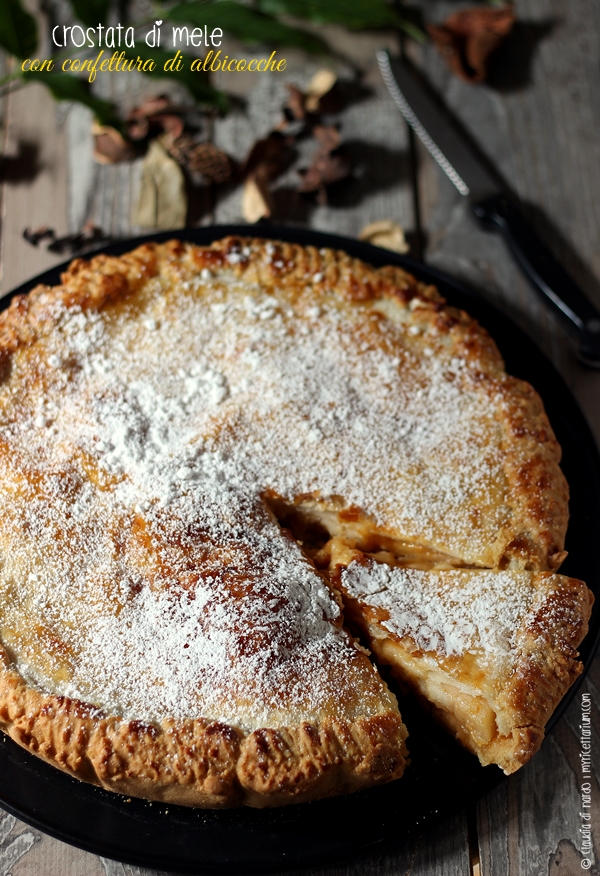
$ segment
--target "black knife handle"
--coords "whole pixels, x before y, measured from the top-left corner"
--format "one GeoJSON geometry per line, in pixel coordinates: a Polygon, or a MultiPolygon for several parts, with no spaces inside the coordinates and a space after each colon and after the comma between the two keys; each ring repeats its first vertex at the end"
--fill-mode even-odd
{"type": "Polygon", "coordinates": [[[600,368],[600,313],[593,305],[533,230],[516,204],[504,195],[497,195],[473,204],[473,210],[482,227],[488,230],[499,230],[521,269],[536,291],[552,305],[568,330],[578,338],[580,357],[589,364],[600,368]]]}

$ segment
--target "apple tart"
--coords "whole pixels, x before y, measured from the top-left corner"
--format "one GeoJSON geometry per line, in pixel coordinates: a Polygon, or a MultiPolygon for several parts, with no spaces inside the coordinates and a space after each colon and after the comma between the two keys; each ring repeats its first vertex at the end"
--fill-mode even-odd
{"type": "Polygon", "coordinates": [[[536,751],[549,714],[580,670],[576,649],[585,633],[592,598],[583,584],[554,575],[564,556],[568,490],[559,466],[560,451],[537,395],[529,385],[508,376],[493,341],[468,315],[446,306],[440,295],[399,268],[374,269],[340,252],[229,237],[204,248],[180,243],[145,245],[128,254],[73,261],[58,287],[39,286],[0,314],[0,726],[23,747],[74,776],[117,792],[192,806],[280,805],[343,793],[401,777],[407,761],[406,735],[397,702],[368,655],[388,663],[426,699],[461,741],[481,758],[512,771],[536,751]],[[482,633],[480,602],[502,605],[510,599],[498,633],[482,633]],[[481,721],[466,719],[471,703],[477,703],[481,721]],[[423,620],[424,604],[436,620],[423,620]]]}

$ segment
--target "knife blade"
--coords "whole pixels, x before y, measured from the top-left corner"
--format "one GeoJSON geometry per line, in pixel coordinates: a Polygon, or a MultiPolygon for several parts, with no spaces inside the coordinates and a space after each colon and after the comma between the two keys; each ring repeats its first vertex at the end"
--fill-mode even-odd
{"type": "Polygon", "coordinates": [[[600,368],[600,313],[541,240],[528,222],[515,199],[506,192],[502,183],[480,157],[475,149],[406,60],[391,57],[388,52],[381,50],[376,55],[383,79],[397,107],[433,157],[462,195],[468,198],[473,212],[482,228],[500,232],[515,260],[534,289],[552,307],[566,329],[576,339],[580,361],[592,367],[600,368]]]}

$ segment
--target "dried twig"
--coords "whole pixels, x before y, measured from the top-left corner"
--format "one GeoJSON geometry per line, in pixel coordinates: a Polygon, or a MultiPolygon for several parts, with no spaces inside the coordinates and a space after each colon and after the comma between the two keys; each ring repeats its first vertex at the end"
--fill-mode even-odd
{"type": "Polygon", "coordinates": [[[94,246],[110,242],[110,237],[99,227],[91,223],[87,223],[80,232],[76,234],[57,237],[55,230],[47,226],[32,230],[27,228],[23,232],[24,240],[37,247],[42,240],[50,241],[47,247],[49,251],[60,254],[72,255],[94,246]]]}

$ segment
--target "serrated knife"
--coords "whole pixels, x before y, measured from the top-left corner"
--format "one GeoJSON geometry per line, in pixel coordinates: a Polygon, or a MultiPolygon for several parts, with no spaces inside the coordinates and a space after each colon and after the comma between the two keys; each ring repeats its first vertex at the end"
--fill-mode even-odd
{"type": "Polygon", "coordinates": [[[504,190],[502,184],[486,166],[468,140],[454,125],[427,87],[407,62],[390,56],[388,52],[381,50],[376,55],[384,81],[394,101],[410,126],[462,195],[468,198],[472,210],[482,228],[500,232],[519,266],[533,287],[553,308],[570,334],[576,338],[580,359],[587,365],[600,369],[600,313],[532,229],[515,200],[504,190]]]}

